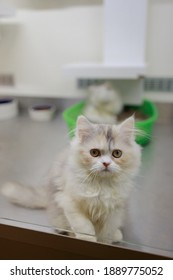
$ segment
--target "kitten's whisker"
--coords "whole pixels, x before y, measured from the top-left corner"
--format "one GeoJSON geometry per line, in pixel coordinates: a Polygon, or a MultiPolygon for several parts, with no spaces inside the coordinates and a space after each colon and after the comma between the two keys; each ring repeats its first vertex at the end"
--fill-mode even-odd
{"type": "MultiPolygon", "coordinates": [[[[97,172],[93,172],[93,177],[91,178],[93,182],[94,182],[97,176],[97,172]]],[[[95,171],[94,169],[93,171],[95,171]]]]}
{"type": "Polygon", "coordinates": [[[68,130],[68,135],[70,138],[76,134],[76,128],[73,129],[72,128],[69,132],[68,130]]]}
{"type": "Polygon", "coordinates": [[[82,182],[82,184],[85,183],[88,178],[90,178],[91,175],[94,174],[95,170],[91,170],[91,171],[85,178],[82,182]]]}
{"type": "Polygon", "coordinates": [[[139,136],[147,138],[149,140],[151,140],[152,136],[151,138],[151,134],[150,136],[146,131],[136,128],[134,128],[133,131],[135,135],[135,136],[139,136]]]}

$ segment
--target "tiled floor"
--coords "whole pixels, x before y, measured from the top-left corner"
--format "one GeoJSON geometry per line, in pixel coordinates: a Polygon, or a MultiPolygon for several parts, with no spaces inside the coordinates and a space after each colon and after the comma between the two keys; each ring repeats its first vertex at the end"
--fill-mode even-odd
{"type": "MultiPolygon", "coordinates": [[[[154,252],[158,249],[164,250],[164,254],[173,257],[173,202],[173,125],[169,123],[155,125],[153,138],[151,143],[143,149],[143,156],[141,172],[136,181],[136,186],[132,194],[128,209],[124,230],[125,243],[122,246],[131,246],[127,243],[137,244],[137,249],[142,250],[146,250],[154,252]],[[144,249],[143,245],[149,247],[144,249]]],[[[12,180],[26,184],[31,184],[35,186],[44,182],[44,177],[55,156],[62,149],[69,143],[66,126],[60,114],[51,122],[46,123],[42,123],[31,121],[27,115],[23,114],[15,119],[0,122],[0,185],[7,181],[12,180]]],[[[49,231],[49,223],[45,211],[24,209],[10,204],[2,197],[0,197],[0,215],[2,223],[15,224],[12,220],[21,221],[20,226],[37,229],[37,225],[43,226],[42,230],[49,231]]]]}

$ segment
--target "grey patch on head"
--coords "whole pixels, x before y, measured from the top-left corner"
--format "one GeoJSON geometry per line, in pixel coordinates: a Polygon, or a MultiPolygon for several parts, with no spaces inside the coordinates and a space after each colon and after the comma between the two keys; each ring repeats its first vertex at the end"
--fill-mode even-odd
{"type": "Polygon", "coordinates": [[[105,125],[101,124],[97,124],[97,130],[98,134],[103,134],[104,136],[105,132],[105,125]]]}
{"type": "Polygon", "coordinates": [[[109,149],[110,152],[111,150],[111,143],[114,141],[113,136],[112,128],[109,127],[107,131],[107,138],[109,149]]]}
{"type": "Polygon", "coordinates": [[[111,125],[99,124],[98,126],[98,130],[97,130],[99,134],[103,135],[103,137],[105,137],[108,144],[108,147],[111,152],[111,143],[114,143],[114,134],[112,128],[112,126],[111,125]]]}
{"type": "Polygon", "coordinates": [[[107,141],[111,141],[112,137],[112,128],[110,127],[107,128],[106,137],[107,141]]]}
{"type": "Polygon", "coordinates": [[[101,125],[100,128],[101,129],[103,134],[105,137],[108,144],[109,149],[111,152],[111,144],[114,140],[113,134],[112,127],[108,125],[101,125]]]}

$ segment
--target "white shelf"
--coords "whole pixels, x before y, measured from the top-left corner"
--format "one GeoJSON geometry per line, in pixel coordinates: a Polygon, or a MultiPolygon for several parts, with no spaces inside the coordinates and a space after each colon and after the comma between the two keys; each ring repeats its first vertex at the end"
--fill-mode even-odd
{"type": "Polygon", "coordinates": [[[145,75],[146,71],[146,65],[116,65],[97,63],[83,63],[79,64],[71,64],[63,66],[64,74],[67,76],[75,78],[84,78],[103,79],[107,78],[112,79],[110,78],[125,79],[137,79],[137,78],[145,75]]]}
{"type": "MultiPolygon", "coordinates": [[[[25,86],[11,87],[2,87],[1,85],[0,90],[0,96],[6,97],[6,96],[27,97],[31,97],[60,98],[83,98],[85,95],[85,90],[77,90],[77,89],[73,92],[64,92],[54,89],[49,89],[34,87],[25,86]]],[[[144,92],[143,98],[149,99],[154,102],[173,103],[173,93],[148,92],[144,92]]],[[[132,99],[132,92],[130,92],[131,99],[131,104],[133,104],[132,99]]],[[[139,93],[137,96],[138,100],[139,98],[139,93]]],[[[137,100],[135,99],[135,101],[139,101],[137,100]]],[[[127,103],[130,104],[130,102],[127,103]]]]}
{"type": "Polygon", "coordinates": [[[17,86],[0,86],[0,95],[3,96],[29,96],[33,97],[38,96],[49,96],[50,93],[50,97],[57,95],[56,94],[56,92],[49,89],[41,88],[36,86],[34,87],[26,85],[19,85],[17,86]]]}
{"type": "Polygon", "coordinates": [[[71,97],[81,98],[84,96],[84,92],[85,91],[76,89],[77,90],[62,92],[64,91],[54,88],[45,88],[35,86],[23,85],[20,85],[16,86],[8,86],[10,87],[4,86],[0,86],[0,96],[3,97],[9,96],[24,97],[36,97],[55,98],[73,98],[71,97]]]}
{"type": "MultiPolygon", "coordinates": [[[[16,85],[18,86],[5,87],[7,86],[2,87],[1,85],[0,90],[0,96],[3,97],[8,97],[6,96],[15,97],[31,97],[52,98],[82,98],[82,99],[86,97],[86,89],[73,88],[69,88],[69,90],[64,91],[54,87],[55,88],[47,87],[48,88],[43,87],[28,85],[16,85]]],[[[143,84],[140,78],[139,80],[130,80],[126,81],[126,83],[120,81],[119,84],[120,89],[122,92],[122,97],[125,104],[141,104],[142,100],[142,92],[143,84]]]]}

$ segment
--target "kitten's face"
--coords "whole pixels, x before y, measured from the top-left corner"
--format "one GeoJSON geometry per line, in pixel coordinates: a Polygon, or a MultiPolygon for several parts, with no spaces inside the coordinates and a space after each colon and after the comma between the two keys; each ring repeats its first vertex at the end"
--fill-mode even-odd
{"type": "Polygon", "coordinates": [[[89,98],[91,103],[97,107],[102,106],[108,106],[112,105],[112,101],[114,103],[116,100],[116,91],[107,83],[102,84],[97,86],[91,86],[90,89],[90,93],[89,98]]]}
{"type": "Polygon", "coordinates": [[[118,176],[122,174],[129,174],[129,176],[135,174],[138,169],[140,162],[140,147],[135,143],[134,136],[134,120],[132,117],[128,119],[120,125],[117,126],[92,124],[84,117],[79,117],[77,127],[77,133],[75,141],[76,154],[79,165],[87,171],[90,176],[96,176],[107,177],[118,176]]]}

